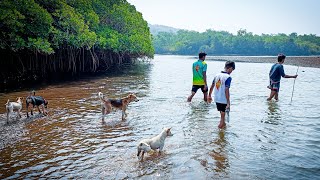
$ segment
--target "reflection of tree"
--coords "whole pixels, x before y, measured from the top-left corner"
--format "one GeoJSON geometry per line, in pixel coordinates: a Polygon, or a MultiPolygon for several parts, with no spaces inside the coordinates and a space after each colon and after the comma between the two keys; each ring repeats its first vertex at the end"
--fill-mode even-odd
{"type": "Polygon", "coordinates": [[[230,167],[229,166],[228,158],[227,157],[227,153],[225,149],[227,142],[225,139],[225,131],[223,130],[219,130],[218,135],[219,136],[215,139],[214,144],[217,145],[215,149],[210,153],[208,154],[215,160],[216,166],[214,170],[217,172],[226,172],[226,168],[230,167]]]}

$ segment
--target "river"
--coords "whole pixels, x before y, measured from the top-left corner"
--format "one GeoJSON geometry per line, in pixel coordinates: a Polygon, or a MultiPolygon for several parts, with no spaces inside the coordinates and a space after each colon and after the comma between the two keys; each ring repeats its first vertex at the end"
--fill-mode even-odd
{"type": "MultiPolygon", "coordinates": [[[[19,137],[9,144],[3,130],[1,139],[4,144],[0,152],[0,179],[36,179],[40,178],[51,179],[127,179],[258,179],[320,179],[320,169],[320,80],[320,68],[300,67],[296,81],[292,102],[290,104],[294,79],[282,79],[278,102],[267,102],[266,99],[269,94],[268,83],[268,74],[272,63],[236,62],[236,68],[231,75],[233,79],[231,86],[231,109],[229,121],[225,130],[218,130],[219,116],[215,104],[207,104],[202,101],[202,92],[198,92],[191,103],[185,102],[191,90],[192,77],[191,68],[194,58],[185,56],[168,56],[156,55],[154,60],[149,63],[137,65],[124,74],[102,76],[54,85],[41,86],[35,89],[37,94],[44,96],[49,102],[49,116],[36,116],[30,120],[15,120],[13,115],[8,126],[3,119],[0,126],[7,131],[18,131],[19,137]],[[131,92],[136,94],[140,101],[131,103],[128,108],[127,120],[121,121],[121,111],[114,111],[102,120],[99,100],[97,94],[100,91],[110,98],[124,97],[131,92]],[[172,127],[173,136],[166,139],[163,154],[159,156],[155,153],[146,154],[144,162],[138,162],[136,147],[139,140],[157,135],[165,127],[172,127]]],[[[208,81],[211,82],[215,74],[223,69],[224,61],[208,61],[208,81]]],[[[13,100],[18,96],[26,97],[29,91],[21,90],[15,92],[0,94],[0,100],[4,105],[8,98],[13,100]]],[[[292,75],[296,73],[297,67],[284,64],[285,72],[292,75]]],[[[4,118],[5,109],[1,107],[0,112],[4,118]]],[[[25,118],[25,107],[22,114],[25,118]]]]}

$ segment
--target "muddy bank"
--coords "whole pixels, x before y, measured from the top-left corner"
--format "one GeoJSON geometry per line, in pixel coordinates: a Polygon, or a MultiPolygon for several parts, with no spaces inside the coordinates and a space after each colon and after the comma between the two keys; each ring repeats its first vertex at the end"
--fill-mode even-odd
{"type": "Polygon", "coordinates": [[[26,135],[28,132],[28,131],[25,127],[27,123],[29,123],[35,119],[35,118],[39,118],[42,116],[40,115],[35,115],[34,117],[28,118],[27,118],[23,115],[22,114],[22,118],[18,118],[16,113],[13,113],[10,117],[8,124],[7,122],[7,118],[5,114],[0,114],[0,150],[20,140],[22,136],[26,135]]]}
{"type": "MultiPolygon", "coordinates": [[[[218,61],[223,61],[232,60],[236,62],[241,62],[260,63],[273,63],[277,62],[277,57],[273,56],[261,56],[263,57],[255,56],[209,56],[205,59],[207,60],[218,61]]],[[[306,67],[311,67],[320,68],[320,56],[288,56],[285,61],[285,65],[290,65],[306,67]]]]}

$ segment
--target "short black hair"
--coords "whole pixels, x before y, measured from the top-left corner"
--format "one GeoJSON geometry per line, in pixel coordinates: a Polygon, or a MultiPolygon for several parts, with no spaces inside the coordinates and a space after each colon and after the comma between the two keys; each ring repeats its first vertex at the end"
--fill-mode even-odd
{"type": "Polygon", "coordinates": [[[280,62],[286,58],[287,57],[283,54],[281,53],[279,54],[278,55],[278,62],[280,62]]]}
{"type": "Polygon", "coordinates": [[[199,59],[200,59],[205,56],[208,55],[204,52],[200,52],[199,55],[199,59]]]}
{"type": "Polygon", "coordinates": [[[228,61],[225,63],[225,67],[226,69],[233,68],[234,71],[235,69],[235,62],[231,61],[228,61]]]}

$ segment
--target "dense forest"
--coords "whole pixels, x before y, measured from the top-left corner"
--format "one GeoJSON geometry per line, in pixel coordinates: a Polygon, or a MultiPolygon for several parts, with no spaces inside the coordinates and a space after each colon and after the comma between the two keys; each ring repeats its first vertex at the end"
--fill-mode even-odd
{"type": "Polygon", "coordinates": [[[124,0],[1,0],[0,3],[0,74],[1,85],[6,87],[17,82],[34,81],[41,79],[70,76],[85,72],[95,72],[100,70],[104,71],[108,69],[112,66],[119,66],[124,63],[130,63],[137,58],[153,57],[154,53],[154,49],[152,43],[152,39],[147,22],[143,19],[142,14],[136,11],[135,7],[124,0]]]}
{"type": "Polygon", "coordinates": [[[308,35],[299,35],[296,33],[292,33],[288,35],[284,34],[269,34],[255,35],[252,33],[242,29],[235,35],[225,31],[220,31],[208,30],[202,33],[194,31],[181,30],[175,33],[167,32],[161,32],[154,35],[153,42],[156,54],[169,54],[190,55],[194,55],[201,51],[204,51],[210,55],[275,55],[281,52],[291,56],[310,55],[320,55],[320,37],[312,34],[308,35]]]}

